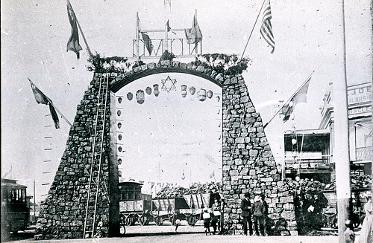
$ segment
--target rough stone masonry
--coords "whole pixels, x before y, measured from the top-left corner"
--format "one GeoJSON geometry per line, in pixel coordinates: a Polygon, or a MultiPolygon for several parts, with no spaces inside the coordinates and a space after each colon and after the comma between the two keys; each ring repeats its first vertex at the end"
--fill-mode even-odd
{"type": "MultiPolygon", "coordinates": [[[[199,76],[213,82],[222,87],[223,136],[223,196],[227,202],[225,219],[230,218],[237,223],[240,217],[240,202],[245,192],[258,193],[264,193],[269,207],[269,216],[276,221],[281,217],[286,219],[292,233],[297,234],[294,207],[294,202],[290,186],[286,183],[282,182],[263,128],[263,124],[260,115],[256,111],[250,98],[249,93],[243,78],[239,73],[230,77],[206,67],[171,61],[163,61],[157,64],[152,63],[134,68],[132,71],[123,73],[112,73],[110,78],[109,89],[114,92],[135,80],[155,73],[174,72],[185,73],[199,76]]],[[[77,113],[70,131],[65,150],[47,198],[42,205],[37,227],[36,239],[69,238],[83,238],[83,228],[87,198],[87,192],[92,154],[93,129],[97,108],[97,99],[99,83],[105,74],[95,73],[89,87],[77,108],[77,113]]],[[[105,130],[101,182],[98,197],[97,213],[98,221],[103,222],[96,230],[105,235],[114,236],[119,229],[118,220],[119,216],[114,213],[119,206],[119,198],[112,195],[117,193],[115,186],[118,180],[117,176],[118,166],[114,156],[108,155],[113,152],[110,146],[110,98],[108,97],[107,115],[105,122],[107,129],[105,130]]]]}

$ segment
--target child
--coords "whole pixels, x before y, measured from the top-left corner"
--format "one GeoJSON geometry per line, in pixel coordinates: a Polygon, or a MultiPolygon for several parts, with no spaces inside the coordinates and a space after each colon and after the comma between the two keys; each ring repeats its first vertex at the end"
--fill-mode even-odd
{"type": "Polygon", "coordinates": [[[211,216],[209,212],[208,213],[208,209],[205,209],[203,215],[204,226],[206,235],[207,235],[207,233],[211,234],[210,229],[210,224],[211,216]]]}
{"type": "Polygon", "coordinates": [[[354,243],[355,239],[355,233],[353,231],[353,225],[351,221],[350,220],[346,220],[345,224],[346,228],[345,233],[344,231],[345,241],[347,243],[354,243]]]}

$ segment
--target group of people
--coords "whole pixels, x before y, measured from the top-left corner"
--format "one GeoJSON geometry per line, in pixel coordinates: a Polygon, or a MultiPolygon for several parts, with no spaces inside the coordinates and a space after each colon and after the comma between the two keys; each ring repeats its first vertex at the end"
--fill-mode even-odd
{"type": "Polygon", "coordinates": [[[221,231],[221,224],[220,226],[221,218],[221,204],[218,199],[214,199],[214,203],[212,205],[211,210],[207,209],[204,209],[203,215],[204,226],[206,235],[211,233],[210,227],[214,228],[213,229],[212,235],[213,233],[215,235],[217,232],[217,230],[221,231]]]}
{"type": "Polygon", "coordinates": [[[248,233],[253,236],[253,230],[252,223],[254,223],[255,234],[258,236],[262,235],[263,236],[267,234],[266,229],[266,222],[268,214],[268,205],[265,199],[264,194],[254,196],[253,204],[250,199],[250,193],[246,192],[243,199],[242,199],[240,207],[242,211],[241,215],[242,217],[242,221],[244,233],[246,236],[248,233]]]}

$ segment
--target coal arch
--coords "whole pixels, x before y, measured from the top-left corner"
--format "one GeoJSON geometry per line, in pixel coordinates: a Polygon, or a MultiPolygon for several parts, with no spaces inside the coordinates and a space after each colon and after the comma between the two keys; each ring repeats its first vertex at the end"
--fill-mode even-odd
{"type": "MultiPolygon", "coordinates": [[[[162,73],[185,73],[204,78],[221,87],[222,128],[222,194],[226,201],[226,210],[224,216],[238,222],[241,213],[240,200],[246,192],[265,194],[269,208],[269,216],[275,220],[281,217],[287,220],[291,231],[296,231],[293,197],[290,193],[290,186],[282,182],[263,128],[263,124],[260,114],[256,112],[247,87],[241,74],[229,75],[224,75],[204,66],[197,66],[192,63],[183,63],[167,61],[163,61],[157,64],[153,63],[139,66],[128,72],[122,73],[95,73],[90,85],[78,107],[74,123],[71,129],[64,154],[46,200],[42,206],[37,227],[37,239],[64,238],[83,238],[86,218],[86,210],[85,206],[89,200],[86,187],[89,180],[89,166],[92,149],[92,136],[89,126],[93,122],[98,109],[96,105],[101,88],[102,81],[106,79],[106,89],[114,93],[130,83],[146,76],[162,73]]],[[[108,128],[104,131],[103,142],[103,152],[105,156],[102,162],[102,175],[99,187],[97,210],[97,216],[101,221],[100,228],[106,235],[113,236],[119,233],[118,212],[119,208],[118,187],[118,162],[116,140],[116,135],[112,128],[116,126],[113,116],[117,112],[110,103],[115,102],[115,95],[105,96],[107,115],[101,126],[108,128]]]]}

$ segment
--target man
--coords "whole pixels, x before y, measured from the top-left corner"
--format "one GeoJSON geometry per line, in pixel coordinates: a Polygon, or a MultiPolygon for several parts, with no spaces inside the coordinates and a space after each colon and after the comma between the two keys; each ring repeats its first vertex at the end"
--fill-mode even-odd
{"type": "Polygon", "coordinates": [[[244,197],[241,202],[241,207],[242,213],[241,215],[243,219],[243,226],[244,234],[247,235],[247,223],[249,226],[249,232],[251,236],[253,233],[251,217],[251,210],[250,193],[248,192],[247,191],[244,195],[244,197]]]}
{"type": "Polygon", "coordinates": [[[261,236],[260,235],[264,236],[264,214],[265,208],[260,196],[256,195],[254,199],[253,210],[253,215],[255,231],[257,236],[261,236]]]}

